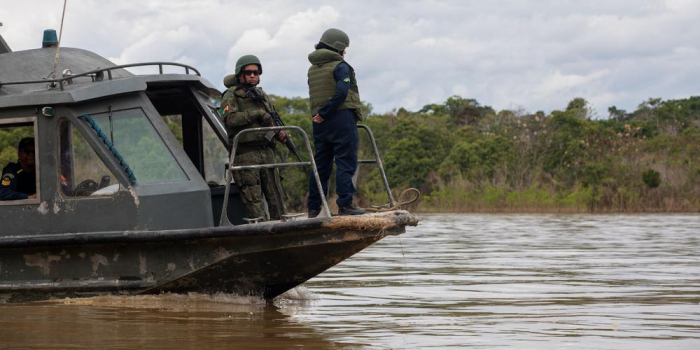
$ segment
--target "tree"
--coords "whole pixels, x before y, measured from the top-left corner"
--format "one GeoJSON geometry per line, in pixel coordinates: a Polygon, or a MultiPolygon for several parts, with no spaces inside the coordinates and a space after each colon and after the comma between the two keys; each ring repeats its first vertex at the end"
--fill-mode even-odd
{"type": "Polygon", "coordinates": [[[622,122],[626,121],[629,117],[626,111],[621,109],[619,109],[615,106],[612,106],[608,108],[609,116],[609,118],[615,121],[622,122]]]}
{"type": "Polygon", "coordinates": [[[649,169],[642,173],[642,179],[646,186],[650,189],[656,188],[660,186],[661,182],[661,177],[659,172],[652,169],[649,169]]]}
{"type": "Polygon", "coordinates": [[[590,119],[593,114],[593,112],[588,103],[585,99],[578,97],[570,101],[566,107],[566,111],[572,112],[574,116],[580,119],[590,119]]]}
{"type": "Polygon", "coordinates": [[[426,105],[418,112],[425,113],[431,113],[439,115],[449,115],[452,123],[457,126],[474,125],[478,124],[487,114],[495,114],[495,111],[489,106],[482,106],[474,99],[467,99],[457,96],[451,96],[442,104],[432,104],[426,105]]]}

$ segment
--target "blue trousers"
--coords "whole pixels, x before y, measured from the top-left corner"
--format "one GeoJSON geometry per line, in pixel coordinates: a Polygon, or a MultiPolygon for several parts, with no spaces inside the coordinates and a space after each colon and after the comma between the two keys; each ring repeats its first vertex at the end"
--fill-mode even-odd
{"type": "MultiPolygon", "coordinates": [[[[354,113],[350,110],[344,109],[338,111],[321,123],[313,123],[313,134],[315,150],[314,156],[324,194],[328,197],[329,180],[332,172],[332,166],[335,158],[336,170],[336,193],[339,198],[335,201],[340,208],[347,207],[352,204],[352,197],[357,192],[351,180],[357,169],[358,161],[358,144],[359,138],[354,113]]],[[[321,198],[312,172],[310,172],[308,210],[320,210],[322,203],[321,198]]]]}

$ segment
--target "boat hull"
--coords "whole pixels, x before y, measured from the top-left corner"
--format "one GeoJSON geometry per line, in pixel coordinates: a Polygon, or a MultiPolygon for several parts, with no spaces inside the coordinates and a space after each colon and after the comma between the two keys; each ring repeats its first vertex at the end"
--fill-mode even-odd
{"type": "Polygon", "coordinates": [[[201,229],[158,231],[92,233],[12,237],[0,237],[0,301],[18,302],[56,298],[119,294],[188,293],[231,293],[273,298],[319,274],[388,235],[397,235],[405,232],[405,226],[417,224],[417,217],[402,211],[356,217],[339,217],[201,229]]]}

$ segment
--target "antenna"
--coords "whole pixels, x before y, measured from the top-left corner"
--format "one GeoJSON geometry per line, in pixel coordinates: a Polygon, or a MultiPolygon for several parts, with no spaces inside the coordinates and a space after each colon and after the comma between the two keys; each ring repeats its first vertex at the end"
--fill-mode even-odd
{"type": "Polygon", "coordinates": [[[56,70],[57,66],[60,56],[60,48],[62,33],[66,7],[67,3],[67,0],[64,0],[64,3],[62,16],[60,29],[59,34],[58,44],[56,50],[55,61],[52,73],[52,79],[55,80],[56,78],[56,70]]]}
{"type": "MultiPolygon", "coordinates": [[[[0,36],[0,54],[13,52],[12,51],[9,46],[5,41],[2,36],[1,34],[0,36]]],[[[1,23],[0,21],[0,27],[4,26],[3,25],[2,21],[1,23]]]]}

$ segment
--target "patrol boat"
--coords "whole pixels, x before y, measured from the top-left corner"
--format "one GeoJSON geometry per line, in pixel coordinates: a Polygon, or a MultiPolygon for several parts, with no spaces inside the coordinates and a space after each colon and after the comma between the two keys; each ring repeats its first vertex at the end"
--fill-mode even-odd
{"type": "MultiPolygon", "coordinates": [[[[74,48],[60,48],[60,61],[56,59],[57,49],[52,47],[13,52],[0,35],[0,137],[35,137],[37,199],[0,201],[0,301],[13,302],[113,294],[198,293],[232,293],[273,298],[319,274],[388,235],[402,234],[407,225],[417,225],[417,217],[401,209],[353,217],[332,217],[325,199],[320,217],[310,219],[288,215],[280,221],[255,223],[243,221],[244,207],[230,178],[235,155],[237,137],[230,146],[213,97],[221,93],[192,66],[175,63],[157,62],[117,65],[90,51],[74,48]]],[[[282,163],[257,167],[308,166],[318,178],[312,156],[310,162],[282,163]]],[[[284,127],[296,133],[310,155],[311,149],[305,132],[296,126],[284,127]]],[[[361,162],[379,164],[391,206],[395,206],[375,147],[376,159],[361,162]]]]}

